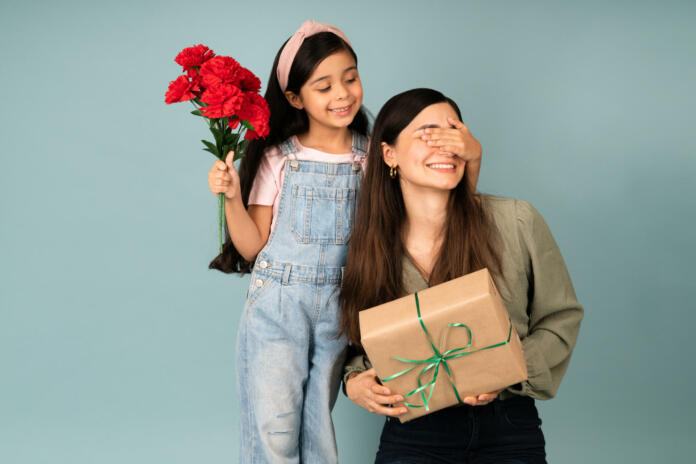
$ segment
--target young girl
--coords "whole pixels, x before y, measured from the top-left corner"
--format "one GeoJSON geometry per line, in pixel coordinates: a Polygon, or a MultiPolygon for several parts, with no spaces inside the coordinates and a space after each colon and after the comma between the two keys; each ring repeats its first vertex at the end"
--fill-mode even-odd
{"type": "Polygon", "coordinates": [[[563,258],[544,220],[530,204],[523,201],[475,194],[463,180],[465,167],[459,158],[445,156],[418,139],[424,128],[447,126],[450,118],[461,117],[456,103],[433,89],[415,89],[390,98],[376,118],[368,164],[347,259],[341,295],[344,330],[355,346],[360,346],[359,311],[486,267],[490,270],[523,345],[529,379],[497,392],[485,392],[463,399],[464,404],[450,407],[402,424],[395,417],[406,412],[403,396],[378,382],[366,356],[357,352],[345,366],[346,394],[360,406],[372,412],[388,416],[381,437],[376,463],[545,463],[545,444],[533,398],[548,399],[555,395],[570,360],[584,311],[576,298],[563,258]],[[396,169],[397,176],[388,175],[396,169]]]}
{"type": "MultiPolygon", "coordinates": [[[[367,147],[368,122],[361,105],[363,92],[357,68],[357,58],[343,32],[331,26],[308,21],[283,45],[274,62],[265,97],[271,109],[270,133],[265,140],[251,142],[237,174],[229,155],[226,163],[217,160],[208,175],[211,192],[226,194],[226,214],[229,236],[222,253],[209,266],[224,272],[251,272],[251,284],[239,327],[237,353],[241,427],[240,444],[241,462],[306,463],[332,463],[338,460],[330,412],[336,399],[347,341],[340,333],[340,317],[337,299],[367,147]]],[[[429,142],[453,155],[472,161],[469,178],[475,185],[480,159],[480,145],[460,122],[429,142]]]]}

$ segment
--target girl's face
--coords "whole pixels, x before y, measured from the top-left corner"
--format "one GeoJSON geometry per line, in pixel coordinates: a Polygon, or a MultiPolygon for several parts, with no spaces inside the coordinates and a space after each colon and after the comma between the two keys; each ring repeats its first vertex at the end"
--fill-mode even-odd
{"type": "Polygon", "coordinates": [[[451,190],[455,188],[464,176],[465,161],[450,152],[442,152],[436,147],[432,147],[420,138],[420,134],[414,135],[419,129],[451,127],[446,118],[459,119],[455,111],[450,104],[443,102],[427,106],[405,127],[396,139],[396,143],[392,146],[382,142],[383,161],[390,166],[397,166],[402,189],[408,185],[443,190],[451,190]]]}
{"type": "Polygon", "coordinates": [[[329,56],[321,61],[307,81],[301,88],[299,96],[291,92],[285,92],[290,104],[296,108],[305,110],[310,120],[310,125],[317,124],[327,127],[334,128],[347,127],[353,120],[360,108],[362,103],[363,90],[354,58],[348,51],[342,50],[329,56]]]}

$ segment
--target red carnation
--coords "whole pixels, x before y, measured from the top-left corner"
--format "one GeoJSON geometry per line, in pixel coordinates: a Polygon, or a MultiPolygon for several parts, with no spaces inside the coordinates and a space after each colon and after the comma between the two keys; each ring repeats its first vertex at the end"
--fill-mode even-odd
{"type": "MultiPolygon", "coordinates": [[[[200,44],[183,49],[174,60],[185,69],[182,75],[170,83],[164,99],[167,104],[190,100],[195,110],[190,112],[198,117],[203,116],[216,142],[203,140],[204,149],[223,161],[230,150],[235,151],[235,158],[242,157],[248,144],[247,141],[267,136],[270,131],[269,126],[270,112],[267,102],[259,94],[261,83],[257,76],[249,70],[241,66],[235,59],[225,56],[217,56],[206,46],[200,44]],[[245,141],[240,140],[243,133],[245,141]]],[[[219,246],[222,254],[225,225],[225,195],[221,192],[218,196],[218,206],[219,246]]]]}
{"type": "Polygon", "coordinates": [[[165,103],[168,104],[190,100],[196,97],[196,94],[200,89],[197,83],[192,81],[185,75],[181,75],[175,80],[170,82],[168,89],[165,95],[165,103]]]}
{"type": "Polygon", "coordinates": [[[186,48],[179,53],[175,59],[175,62],[182,66],[186,72],[196,67],[200,67],[204,63],[215,56],[214,52],[204,45],[199,44],[191,47],[186,48]]]}
{"type": "Polygon", "coordinates": [[[205,62],[200,68],[201,82],[205,88],[213,87],[218,84],[232,84],[237,82],[236,74],[240,67],[239,63],[231,57],[223,56],[216,56],[205,62]]]}
{"type": "Polygon", "coordinates": [[[261,137],[265,137],[270,131],[268,123],[270,115],[270,111],[265,99],[258,94],[249,92],[245,94],[244,104],[237,114],[241,120],[247,120],[255,130],[247,130],[245,134],[245,139],[252,140],[261,137]]]}
{"type": "Polygon", "coordinates": [[[229,117],[237,114],[244,102],[244,95],[238,87],[230,84],[220,84],[209,88],[204,91],[201,97],[201,101],[209,105],[199,108],[205,117],[212,118],[218,118],[229,117]]]}
{"type": "Polygon", "coordinates": [[[236,80],[240,88],[245,92],[258,92],[261,88],[261,82],[258,77],[246,68],[240,66],[237,72],[236,80]]]}

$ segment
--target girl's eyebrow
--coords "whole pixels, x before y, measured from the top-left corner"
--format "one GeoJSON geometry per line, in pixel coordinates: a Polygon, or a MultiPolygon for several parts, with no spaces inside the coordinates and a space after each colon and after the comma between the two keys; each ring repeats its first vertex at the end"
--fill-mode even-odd
{"type": "MultiPolygon", "coordinates": [[[[326,76],[322,76],[310,82],[309,85],[312,85],[324,79],[326,79],[330,77],[329,75],[324,75],[326,76]]],[[[349,71],[353,70],[357,70],[357,66],[350,66],[343,71],[343,75],[344,74],[349,71]]]]}

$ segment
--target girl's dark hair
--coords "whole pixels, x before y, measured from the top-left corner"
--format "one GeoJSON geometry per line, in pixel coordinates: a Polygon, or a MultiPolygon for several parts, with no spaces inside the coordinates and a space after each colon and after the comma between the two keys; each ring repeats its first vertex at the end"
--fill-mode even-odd
{"type": "MultiPolygon", "coordinates": [[[[456,103],[441,93],[430,89],[415,89],[393,96],[381,109],[375,121],[368,156],[366,172],[362,183],[350,241],[340,297],[342,312],[342,330],[353,344],[360,347],[360,337],[358,313],[362,310],[393,300],[404,295],[402,280],[402,261],[405,251],[402,234],[406,213],[399,180],[390,178],[389,169],[382,157],[382,141],[393,146],[402,130],[427,106],[443,102],[450,104],[461,120],[461,113],[456,103]]],[[[430,276],[431,286],[486,267],[495,275],[501,275],[501,260],[495,245],[495,228],[482,206],[480,197],[473,192],[465,175],[450,194],[443,244],[430,276]]]]}
{"type": "MultiPolygon", "coordinates": [[[[270,108],[269,133],[267,137],[250,142],[239,168],[240,183],[243,202],[246,208],[253,182],[266,149],[279,144],[291,136],[306,133],[309,129],[309,122],[305,111],[296,109],[290,105],[279,85],[276,73],[280,54],[285,44],[277,53],[271,71],[266,92],[264,96],[270,108]]],[[[357,57],[350,45],[332,32],[322,32],[306,38],[299,49],[291,67],[289,74],[287,90],[299,95],[301,88],[307,81],[319,63],[332,54],[344,50],[348,51],[357,62],[357,57]]],[[[226,239],[221,253],[211,261],[209,268],[219,270],[226,273],[249,273],[253,264],[242,257],[231,242],[228,231],[225,230],[226,239]]],[[[368,118],[362,106],[348,128],[362,135],[368,135],[368,118]]]]}

